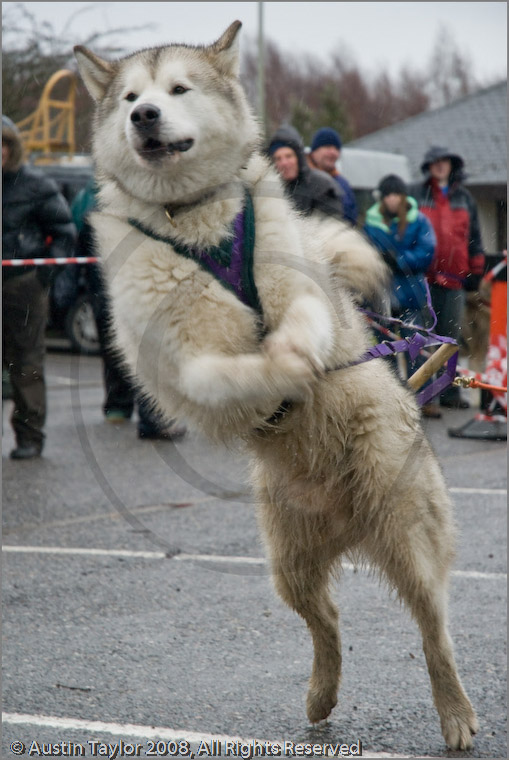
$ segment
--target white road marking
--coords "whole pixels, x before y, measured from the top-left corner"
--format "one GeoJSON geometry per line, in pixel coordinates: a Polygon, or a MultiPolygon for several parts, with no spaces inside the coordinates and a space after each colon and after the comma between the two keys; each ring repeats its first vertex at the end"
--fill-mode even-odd
{"type": "Polygon", "coordinates": [[[485,488],[454,487],[450,487],[449,492],[453,494],[474,494],[497,495],[507,495],[507,489],[485,488]]]}
{"type": "Polygon", "coordinates": [[[97,733],[105,733],[127,737],[137,737],[149,739],[173,740],[186,739],[190,742],[210,741],[215,739],[221,741],[246,741],[239,737],[216,735],[162,727],[146,726],[133,724],[108,723],[100,721],[90,721],[74,718],[63,718],[38,714],[34,715],[13,713],[2,713],[3,723],[18,725],[30,725],[65,730],[83,730],[93,735],[97,733]]]}
{"type": "Polygon", "coordinates": [[[104,549],[62,547],[28,546],[21,546],[3,545],[2,551],[7,552],[20,553],[74,555],[93,556],[105,556],[127,558],[163,559],[167,556],[164,552],[152,552],[104,549]]]}
{"type": "MultiPolygon", "coordinates": [[[[64,555],[93,556],[103,556],[117,558],[140,558],[154,560],[159,560],[168,558],[164,552],[133,551],[127,550],[61,547],[31,546],[3,545],[2,551],[9,553],[48,554],[64,555]]],[[[174,561],[186,561],[216,564],[256,565],[267,565],[267,559],[260,557],[196,554],[189,554],[181,553],[170,558],[174,561]]],[[[452,570],[451,575],[457,577],[464,578],[494,580],[506,579],[508,574],[501,572],[489,572],[462,570],[452,570]]],[[[352,571],[357,567],[350,563],[345,562],[341,564],[344,569],[352,571]]],[[[369,572],[369,566],[363,566],[365,570],[369,572]]],[[[364,569],[359,565],[358,570],[364,569]]]]}
{"type": "Polygon", "coordinates": [[[101,384],[101,380],[78,380],[71,378],[62,376],[50,375],[47,379],[47,385],[48,389],[55,388],[80,386],[81,388],[86,387],[99,387],[101,384]]]}
{"type": "Polygon", "coordinates": [[[212,555],[190,554],[183,553],[174,556],[173,559],[180,561],[199,561],[236,564],[266,564],[266,559],[262,557],[234,556],[222,555],[212,555]]]}
{"type": "MultiPolygon", "coordinates": [[[[185,740],[192,744],[198,744],[203,741],[209,743],[213,741],[251,744],[255,741],[262,743],[269,741],[271,745],[278,744],[283,746],[284,740],[247,739],[242,737],[212,734],[162,727],[146,726],[133,724],[108,723],[100,721],[89,721],[81,719],[54,717],[38,714],[34,715],[13,713],[2,713],[3,724],[35,726],[70,731],[81,730],[92,736],[103,733],[127,739],[135,738],[169,741],[185,740]]],[[[363,757],[370,758],[394,758],[399,759],[412,758],[412,755],[403,755],[381,752],[367,752],[363,746],[363,757]]],[[[327,744],[335,746],[337,742],[314,742],[303,740],[301,744],[327,744]]]]}

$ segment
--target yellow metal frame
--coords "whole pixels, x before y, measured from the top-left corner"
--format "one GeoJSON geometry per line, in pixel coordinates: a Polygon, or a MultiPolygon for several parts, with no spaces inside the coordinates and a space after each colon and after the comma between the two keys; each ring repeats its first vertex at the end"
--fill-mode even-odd
{"type": "Polygon", "coordinates": [[[56,154],[68,153],[71,157],[75,152],[75,100],[77,80],[76,75],[70,70],[63,69],[54,73],[46,83],[37,108],[32,114],[17,123],[22,139],[26,154],[39,153],[35,163],[53,162],[56,154]],[[52,92],[56,85],[66,79],[70,80],[66,100],[58,100],[52,96],[52,92]]]}

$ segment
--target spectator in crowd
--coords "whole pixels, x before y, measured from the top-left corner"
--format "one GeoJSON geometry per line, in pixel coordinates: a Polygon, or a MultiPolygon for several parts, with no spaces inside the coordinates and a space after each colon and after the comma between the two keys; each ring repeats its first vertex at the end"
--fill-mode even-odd
{"type": "MultiPolygon", "coordinates": [[[[378,191],[381,199],[367,210],[364,232],[380,252],[392,272],[391,303],[391,314],[407,323],[425,325],[428,321],[427,296],[425,278],[425,273],[432,262],[436,241],[435,235],[430,222],[418,209],[416,200],[409,195],[405,182],[398,175],[388,175],[380,181],[378,191]]],[[[425,362],[421,355],[413,361],[405,354],[407,377],[411,375],[425,362]]],[[[423,415],[433,417],[440,416],[440,411],[434,403],[423,406],[423,415]]],[[[412,331],[401,328],[402,337],[411,337],[412,331]]]]}
{"type": "Polygon", "coordinates": [[[354,225],[357,223],[358,211],[355,196],[351,187],[347,180],[340,174],[336,166],[341,154],[342,142],[339,134],[332,128],[325,127],[320,129],[314,134],[311,144],[311,151],[308,156],[309,164],[312,168],[318,169],[327,173],[332,177],[342,190],[343,210],[344,219],[354,225]]]}
{"type": "MultiPolygon", "coordinates": [[[[421,168],[426,180],[414,188],[412,193],[417,200],[420,209],[430,221],[436,234],[437,243],[432,263],[428,272],[433,306],[438,318],[435,332],[456,339],[459,343],[467,291],[474,291],[478,289],[484,270],[485,260],[476,204],[471,194],[464,186],[464,160],[444,147],[434,146],[426,152],[421,168]]],[[[468,408],[469,404],[461,398],[459,388],[451,387],[440,396],[440,405],[453,408],[468,408]]]]}
{"type": "Polygon", "coordinates": [[[307,215],[317,211],[333,216],[341,220],[343,216],[342,193],[332,179],[324,172],[312,169],[308,166],[305,154],[303,141],[297,131],[291,125],[282,125],[273,135],[268,148],[268,153],[272,160],[285,185],[288,194],[297,209],[307,215]]]}
{"type": "MultiPolygon", "coordinates": [[[[109,305],[106,287],[100,271],[100,265],[92,264],[87,266],[87,280],[91,295],[101,351],[105,392],[105,399],[103,409],[106,421],[118,424],[131,419],[136,404],[138,413],[138,437],[142,439],[152,439],[175,440],[185,434],[187,428],[174,422],[167,424],[154,408],[153,404],[135,388],[123,364],[122,359],[112,345],[109,305]]],[[[76,195],[71,208],[78,233],[77,256],[95,256],[92,229],[88,221],[88,214],[95,209],[97,189],[93,180],[85,188],[76,195]]]]}
{"type": "MultiPolygon", "coordinates": [[[[3,360],[8,370],[14,407],[11,421],[17,445],[10,453],[12,459],[25,460],[40,456],[45,442],[46,392],[44,372],[45,340],[49,303],[49,287],[53,272],[52,266],[18,266],[3,268],[2,296],[3,332],[3,360]]],[[[52,257],[67,257],[73,253],[76,235],[68,204],[55,183],[39,170],[23,163],[22,141],[18,129],[8,117],[2,115],[2,133],[3,217],[2,221],[3,259],[52,257]]]]}

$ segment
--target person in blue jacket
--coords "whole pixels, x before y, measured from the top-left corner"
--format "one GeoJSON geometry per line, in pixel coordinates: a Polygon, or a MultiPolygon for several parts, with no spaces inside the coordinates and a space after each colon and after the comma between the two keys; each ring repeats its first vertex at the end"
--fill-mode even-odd
{"type": "MultiPolygon", "coordinates": [[[[381,199],[367,210],[364,231],[370,240],[380,252],[392,272],[391,301],[391,314],[407,323],[428,326],[430,321],[427,299],[426,273],[432,261],[436,243],[435,233],[428,219],[418,208],[417,202],[413,197],[409,196],[405,182],[397,175],[387,175],[380,181],[378,189],[381,199]]],[[[407,375],[412,375],[424,361],[421,356],[412,362],[406,353],[407,375]]],[[[436,416],[433,404],[423,409],[424,416],[436,416]]],[[[406,331],[402,328],[403,338],[406,331]]]]}

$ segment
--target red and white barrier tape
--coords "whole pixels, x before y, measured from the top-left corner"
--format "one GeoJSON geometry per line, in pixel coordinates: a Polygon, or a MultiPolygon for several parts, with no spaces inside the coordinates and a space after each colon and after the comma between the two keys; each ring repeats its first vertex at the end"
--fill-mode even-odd
{"type": "Polygon", "coordinates": [[[491,270],[483,277],[483,280],[487,282],[491,282],[499,273],[503,268],[507,266],[507,251],[505,251],[505,259],[501,261],[491,270]]]}
{"type": "Polygon", "coordinates": [[[100,259],[97,257],[70,257],[66,258],[62,257],[60,258],[43,258],[21,259],[8,259],[2,260],[2,266],[31,266],[52,265],[75,264],[82,264],[97,263],[100,259]]]}

